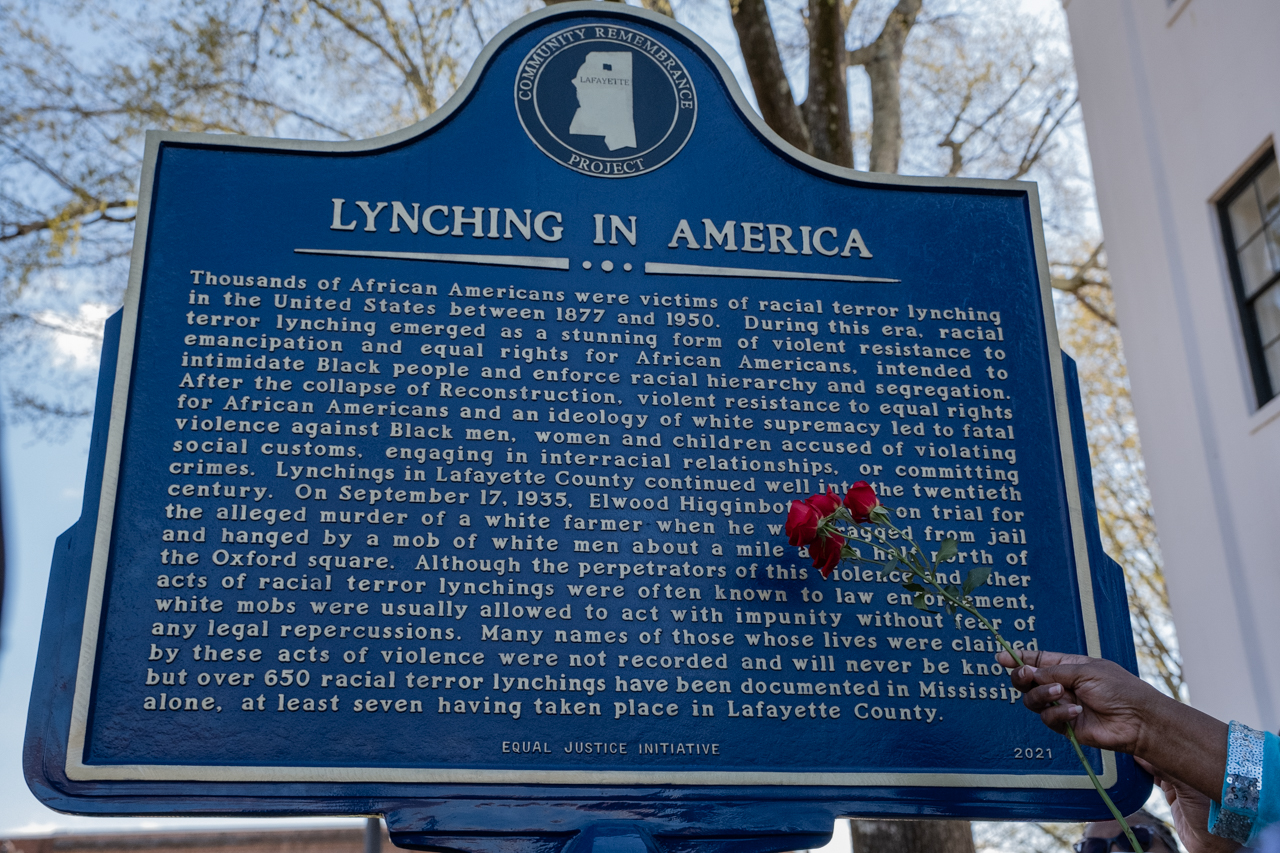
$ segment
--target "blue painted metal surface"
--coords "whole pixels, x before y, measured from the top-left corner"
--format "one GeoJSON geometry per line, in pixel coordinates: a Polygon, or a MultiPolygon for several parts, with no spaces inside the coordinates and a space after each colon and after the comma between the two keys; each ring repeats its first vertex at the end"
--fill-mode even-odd
{"type": "MultiPolygon", "coordinates": [[[[820,846],[836,815],[1077,819],[1105,814],[1070,750],[1010,697],[929,696],[928,690],[1008,685],[1003,676],[978,676],[977,632],[948,623],[929,627],[887,596],[898,587],[847,573],[825,583],[772,531],[790,498],[864,478],[892,489],[912,531],[973,531],[970,562],[986,551],[1002,574],[1033,578],[1002,612],[1010,640],[1103,655],[1136,670],[1121,572],[1100,548],[1074,364],[1055,349],[1033,185],[885,178],[831,169],[788,149],[751,117],[717,57],[682,28],[634,10],[572,5],[518,21],[489,48],[458,98],[429,123],[372,144],[321,147],[162,134],[150,139],[145,212],[126,311],[109,321],[82,518],[57,543],[24,756],[30,787],[50,807],[92,814],[383,814],[401,846],[482,851],[765,851],[820,846]],[[477,687],[458,693],[463,668],[404,659],[418,652],[485,654],[477,687]],[[439,584],[494,582],[505,559],[501,582],[553,585],[543,597],[466,593],[439,584]],[[338,687],[337,675],[409,674],[442,677],[408,689],[338,687]],[[513,554],[506,516],[547,518],[513,554]],[[490,627],[545,631],[537,645],[484,637],[490,627]],[[176,575],[197,579],[192,611],[176,612],[176,575]],[[725,621],[692,625],[692,590],[725,621]],[[573,644],[569,630],[615,631],[615,643],[573,644]],[[176,549],[164,532],[204,527],[204,539],[176,549]],[[638,533],[600,533],[600,519],[642,521],[638,533]],[[675,534],[674,520],[715,524],[713,535],[675,534]],[[303,576],[326,579],[316,592],[272,587],[303,576]],[[246,465],[248,474],[202,476],[205,463],[246,465]],[[830,691],[797,700],[783,694],[783,681],[830,691]],[[320,513],[382,512],[375,527],[320,513]],[[565,677],[553,692],[502,679],[565,677]],[[532,667],[499,656],[524,652],[560,656],[532,667]],[[582,743],[626,744],[629,752],[576,753],[582,743]],[[730,693],[693,693],[693,681],[728,682],[730,693]],[[324,425],[364,427],[364,435],[326,438],[324,425]],[[308,671],[308,685],[279,683],[286,669],[308,671]],[[207,449],[244,438],[248,456],[207,449]],[[992,532],[1017,530],[1027,544],[996,543],[992,532]],[[663,715],[635,716],[635,702],[660,704],[663,715]],[[514,471],[545,475],[544,483],[512,483],[514,471]],[[1025,516],[992,525],[994,506],[1025,516]],[[693,643],[699,666],[674,669],[693,643]],[[337,568],[334,556],[361,558],[361,569],[337,568]],[[929,641],[910,653],[889,637],[929,641]],[[173,551],[199,559],[173,568],[173,551]],[[717,491],[693,482],[715,472],[717,491]],[[449,407],[437,418],[411,406],[449,407]],[[890,660],[913,666],[891,678],[890,660]],[[304,523],[278,517],[305,508],[304,523]]],[[[1127,758],[1092,756],[1122,808],[1138,808],[1151,783],[1127,758]]]]}

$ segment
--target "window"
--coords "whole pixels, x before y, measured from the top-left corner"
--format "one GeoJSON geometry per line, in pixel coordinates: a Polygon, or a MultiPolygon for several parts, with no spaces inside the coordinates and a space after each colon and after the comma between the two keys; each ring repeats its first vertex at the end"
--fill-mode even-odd
{"type": "Polygon", "coordinates": [[[1273,150],[1252,168],[1219,204],[1219,211],[1244,333],[1244,338],[1251,364],[1258,405],[1264,404],[1280,393],[1280,171],[1273,150]]]}

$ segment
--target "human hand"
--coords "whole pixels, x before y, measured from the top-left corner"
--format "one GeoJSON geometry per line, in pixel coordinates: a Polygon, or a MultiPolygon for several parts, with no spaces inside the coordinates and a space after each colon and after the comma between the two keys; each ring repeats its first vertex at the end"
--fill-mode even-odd
{"type": "MultiPolygon", "coordinates": [[[[1013,685],[1024,693],[1023,702],[1026,707],[1039,715],[1046,726],[1064,735],[1069,724],[1073,725],[1080,744],[1108,750],[1132,753],[1140,749],[1156,707],[1163,701],[1172,701],[1114,662],[1084,656],[1034,650],[1022,653],[1025,665],[1015,669],[1011,676],[1013,685]]],[[[1001,651],[998,661],[1007,668],[1016,667],[1016,662],[1008,652],[1001,651]]]]}
{"type": "MultiPolygon", "coordinates": [[[[1011,674],[1012,685],[1025,693],[1023,703],[1055,731],[1065,734],[1069,723],[1081,744],[1135,755],[1162,769],[1164,777],[1171,777],[1212,799],[1220,795],[1227,758],[1227,724],[1165,695],[1111,661],[1046,651],[1025,651],[1024,663],[1011,674]]],[[[1010,669],[1017,662],[1006,652],[999,653],[1000,663],[1010,669]]]]}
{"type": "Polygon", "coordinates": [[[1170,806],[1176,831],[1188,853],[1232,853],[1242,848],[1238,843],[1210,834],[1207,829],[1210,801],[1207,797],[1190,786],[1166,774],[1145,760],[1138,758],[1135,762],[1154,777],[1170,806]]]}

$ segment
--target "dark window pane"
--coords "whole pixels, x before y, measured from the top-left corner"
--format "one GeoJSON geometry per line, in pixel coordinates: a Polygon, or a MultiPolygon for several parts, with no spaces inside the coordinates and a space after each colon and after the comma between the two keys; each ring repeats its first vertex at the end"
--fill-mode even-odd
{"type": "Polygon", "coordinates": [[[1264,356],[1270,379],[1272,390],[1280,386],[1280,341],[1273,344],[1264,351],[1264,356]]]}
{"type": "Polygon", "coordinates": [[[1248,176],[1237,183],[1218,208],[1230,252],[1234,250],[1236,264],[1232,271],[1249,358],[1259,406],[1280,395],[1280,167],[1274,152],[1248,170],[1248,176]]]}
{"type": "Polygon", "coordinates": [[[1268,167],[1257,177],[1257,186],[1264,218],[1270,218],[1280,211],[1280,169],[1273,160],[1268,167]]]}
{"type": "Polygon", "coordinates": [[[1231,202],[1228,208],[1233,236],[1237,246],[1243,245],[1262,225],[1262,219],[1257,203],[1255,189],[1251,184],[1243,190],[1238,198],[1231,202]]]}
{"type": "Polygon", "coordinates": [[[1239,259],[1244,288],[1246,297],[1250,296],[1260,288],[1271,277],[1272,270],[1264,236],[1259,235],[1239,251],[1239,259]]]}
{"type": "Polygon", "coordinates": [[[1271,269],[1273,274],[1280,270],[1280,217],[1277,217],[1264,227],[1264,232],[1268,247],[1271,269]]]}
{"type": "Polygon", "coordinates": [[[1280,339],[1280,284],[1274,284],[1260,295],[1254,302],[1254,310],[1258,323],[1260,339],[1264,346],[1280,339]]]}

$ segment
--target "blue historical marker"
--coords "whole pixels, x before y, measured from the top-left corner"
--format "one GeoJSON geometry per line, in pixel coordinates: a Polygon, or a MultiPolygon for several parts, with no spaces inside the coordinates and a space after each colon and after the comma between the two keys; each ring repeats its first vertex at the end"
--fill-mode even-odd
{"type": "MultiPolygon", "coordinates": [[[[720,58],[672,21],[629,8],[574,3],[522,18],[488,46],[458,94],[428,121],[370,143],[310,143],[166,133],[149,134],[132,271],[123,312],[109,323],[83,517],[57,543],[27,735],[26,772],[36,796],[57,809],[93,814],[386,814],[394,840],[407,846],[508,851],[624,844],[673,851],[817,847],[838,814],[1076,819],[1105,813],[1068,744],[1024,711],[974,621],[918,612],[891,576],[845,567],[824,582],[781,532],[790,500],[868,479],[921,546],[957,537],[956,580],[976,564],[995,568],[974,599],[1016,645],[1102,654],[1136,668],[1121,574],[1099,547],[1074,369],[1058,350],[1034,184],[873,176],[827,166],[786,146],[752,113],[720,58]]],[[[1092,752],[1096,769],[1126,811],[1145,801],[1150,782],[1126,758],[1092,752]]]]}

